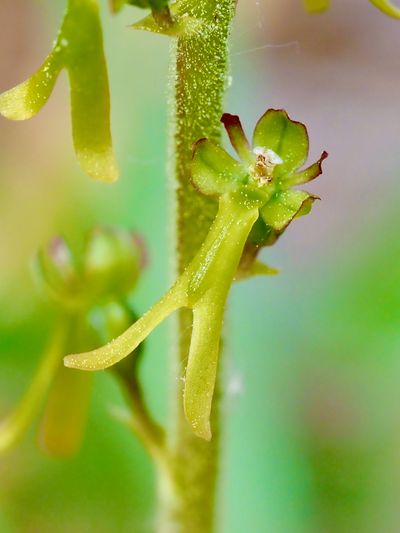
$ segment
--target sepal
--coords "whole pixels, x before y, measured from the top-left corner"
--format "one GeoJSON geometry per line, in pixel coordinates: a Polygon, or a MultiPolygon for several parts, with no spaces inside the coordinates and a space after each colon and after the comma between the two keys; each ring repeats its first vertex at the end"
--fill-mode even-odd
{"type": "Polygon", "coordinates": [[[300,168],[305,162],[307,158],[309,144],[307,131],[304,125],[300,122],[292,121],[284,110],[277,110],[269,109],[261,118],[255,127],[253,139],[253,148],[256,150],[259,146],[264,150],[271,150],[281,158],[282,163],[276,166],[274,176],[279,177],[284,176],[293,172],[300,168]]]}
{"type": "Polygon", "coordinates": [[[320,159],[315,163],[309,167],[304,170],[285,177],[285,183],[290,186],[294,186],[303,184],[313,180],[323,173],[322,163],[328,156],[328,154],[325,150],[321,155],[320,159]]]}
{"type": "Polygon", "coordinates": [[[194,145],[191,169],[192,181],[195,187],[201,192],[206,195],[217,196],[237,190],[240,186],[246,180],[247,174],[242,165],[234,159],[223,149],[213,142],[207,139],[201,139],[194,145]]]}
{"type": "Polygon", "coordinates": [[[222,115],[221,121],[227,132],[230,139],[232,145],[243,162],[249,165],[254,163],[255,158],[242,126],[239,116],[226,113],[222,115]]]}
{"type": "Polygon", "coordinates": [[[287,190],[277,194],[260,210],[260,214],[266,225],[271,227],[276,231],[280,233],[284,231],[294,218],[304,215],[310,212],[312,203],[318,198],[311,195],[304,191],[291,190],[287,190]]]}

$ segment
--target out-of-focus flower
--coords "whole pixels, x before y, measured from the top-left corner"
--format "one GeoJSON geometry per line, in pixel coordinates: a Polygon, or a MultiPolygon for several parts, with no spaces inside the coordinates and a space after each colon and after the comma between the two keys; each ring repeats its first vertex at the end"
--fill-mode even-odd
{"type": "MultiPolygon", "coordinates": [[[[144,252],[143,246],[137,236],[128,231],[110,228],[98,228],[91,233],[81,254],[74,254],[64,239],[59,237],[53,239],[47,247],[39,252],[35,264],[35,270],[42,289],[55,305],[58,318],[48,348],[27,391],[17,407],[0,425],[0,452],[5,451],[15,445],[38,412],[47,393],[48,397],[39,431],[39,445],[49,453],[60,456],[72,454],[79,447],[85,426],[92,380],[89,374],[65,368],[61,358],[72,349],[86,349],[99,343],[108,341],[117,336],[129,326],[136,317],[126,299],[136,285],[143,264],[144,252]]],[[[121,371],[130,371],[127,367],[121,371]]]]}

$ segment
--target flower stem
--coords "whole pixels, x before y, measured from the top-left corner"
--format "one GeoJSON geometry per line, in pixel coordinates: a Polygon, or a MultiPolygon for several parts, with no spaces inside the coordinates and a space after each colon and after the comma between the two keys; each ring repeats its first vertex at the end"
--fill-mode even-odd
{"type": "Polygon", "coordinates": [[[126,395],[132,411],[129,425],[140,440],[147,451],[153,457],[155,464],[159,467],[161,471],[168,471],[168,459],[165,452],[165,436],[163,428],[154,420],[143,397],[143,391],[136,373],[130,373],[129,377],[125,375],[120,376],[126,395]]]}
{"type": "MultiPolygon", "coordinates": [[[[179,36],[172,54],[174,78],[173,140],[174,174],[177,186],[177,235],[176,239],[178,272],[182,272],[195,255],[206,236],[217,211],[217,203],[195,191],[190,181],[190,165],[193,143],[203,137],[218,140],[220,133],[220,117],[222,113],[222,101],[226,85],[228,66],[228,53],[227,42],[237,0],[182,0],[183,9],[190,16],[202,22],[201,29],[192,34],[179,36]]],[[[161,502],[159,533],[212,533],[215,525],[215,504],[218,464],[220,423],[217,385],[212,416],[213,439],[209,443],[195,436],[185,417],[182,403],[183,383],[176,375],[183,376],[189,351],[192,325],[192,311],[180,310],[178,324],[178,345],[171,385],[174,396],[173,418],[167,435],[172,461],[174,480],[174,491],[172,495],[169,484],[166,491],[161,486],[161,502]]]]}

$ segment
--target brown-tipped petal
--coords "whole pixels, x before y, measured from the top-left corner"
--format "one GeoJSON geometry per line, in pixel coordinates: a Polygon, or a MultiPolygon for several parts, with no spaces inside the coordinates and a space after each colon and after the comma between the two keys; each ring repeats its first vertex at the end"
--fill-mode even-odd
{"type": "Polygon", "coordinates": [[[304,170],[300,172],[289,175],[282,180],[290,186],[299,185],[306,183],[313,180],[323,173],[322,163],[328,156],[328,154],[325,150],[321,155],[320,159],[315,163],[309,167],[304,170]]]}
{"type": "Polygon", "coordinates": [[[276,231],[282,233],[292,221],[295,218],[306,214],[310,211],[312,203],[318,198],[304,191],[292,190],[288,190],[278,194],[261,209],[260,213],[265,223],[276,231]]]}
{"type": "Polygon", "coordinates": [[[241,159],[248,165],[254,163],[254,157],[252,153],[251,148],[244,131],[240,120],[239,116],[226,113],[222,115],[221,120],[229,136],[232,145],[241,159]]]}

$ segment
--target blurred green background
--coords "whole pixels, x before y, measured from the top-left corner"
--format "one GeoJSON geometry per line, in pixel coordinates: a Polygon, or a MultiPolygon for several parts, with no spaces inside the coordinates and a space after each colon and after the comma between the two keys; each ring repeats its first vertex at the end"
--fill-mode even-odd
{"type": "MultiPolygon", "coordinates": [[[[385,17],[365,0],[337,0],[327,14],[316,16],[304,14],[300,0],[243,0],[239,5],[232,41],[232,83],[227,96],[226,111],[240,114],[248,130],[267,107],[285,108],[292,117],[309,125],[312,160],[325,148],[330,154],[323,177],[309,188],[322,197],[310,216],[296,222],[274,248],[263,251],[265,261],[283,270],[279,277],[242,282],[233,288],[228,312],[225,367],[226,391],[224,401],[225,431],[220,486],[219,533],[394,533],[400,530],[400,244],[397,227],[400,196],[400,23],[385,17]]],[[[148,242],[150,263],[131,302],[141,313],[166,289],[170,276],[169,216],[172,206],[166,178],[168,47],[166,38],[130,31],[128,24],[138,19],[140,12],[132,8],[113,18],[102,1],[106,51],[110,72],[114,142],[122,171],[120,182],[111,186],[95,183],[82,175],[74,158],[71,141],[66,74],[62,75],[48,104],[34,120],[20,124],[0,120],[0,328],[0,416],[4,416],[22,395],[37,365],[52,326],[52,312],[35,290],[30,267],[31,257],[52,235],[62,233],[77,243],[94,224],[115,224],[138,230],[148,242]]],[[[46,457],[37,450],[35,426],[14,451],[0,457],[0,533],[151,532],[155,514],[153,469],[139,443],[109,415],[110,407],[124,403],[110,375],[98,374],[84,444],[79,456],[63,461],[46,457]]],[[[0,0],[0,92],[32,74],[49,50],[64,7],[61,0],[0,0]]],[[[160,421],[166,418],[168,327],[160,327],[150,339],[141,369],[149,402],[160,421]]]]}

